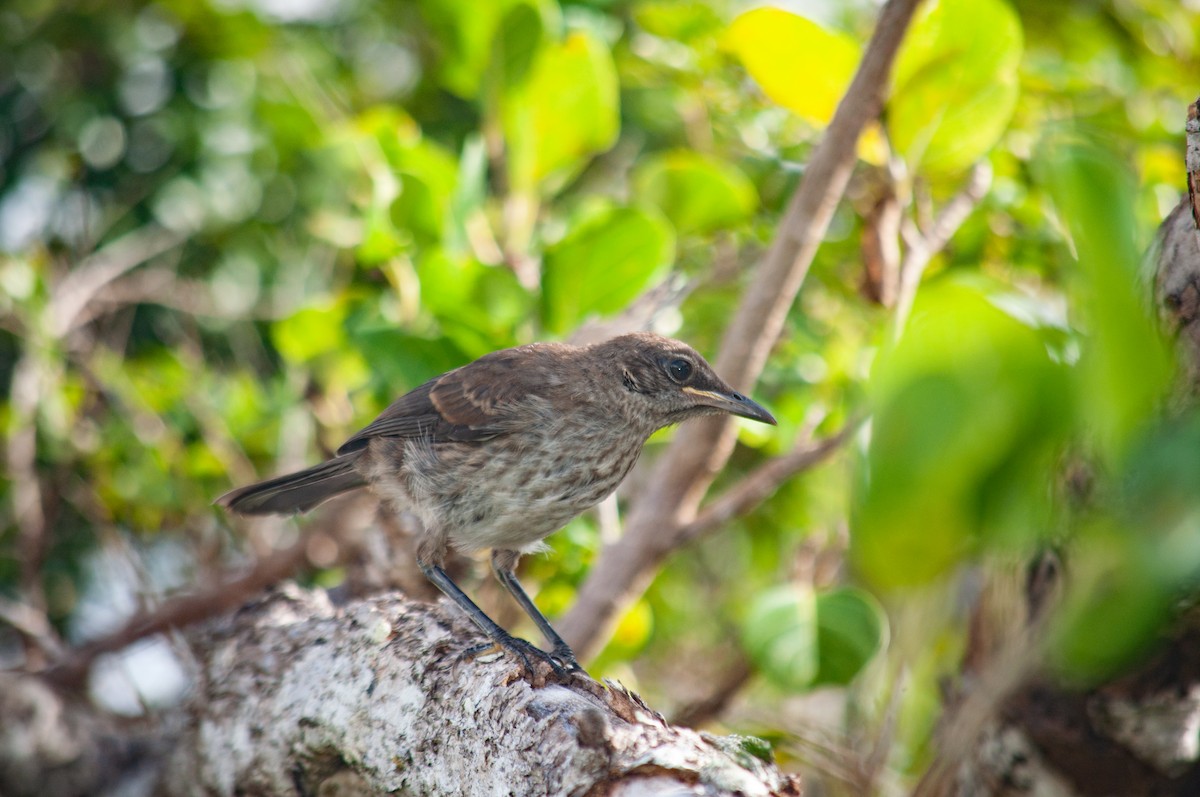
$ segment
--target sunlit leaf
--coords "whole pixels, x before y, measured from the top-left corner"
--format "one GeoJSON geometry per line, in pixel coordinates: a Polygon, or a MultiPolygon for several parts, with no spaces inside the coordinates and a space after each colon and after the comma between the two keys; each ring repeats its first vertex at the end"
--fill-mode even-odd
{"type": "Polygon", "coordinates": [[[694,1],[680,2],[676,0],[652,0],[648,2],[641,2],[633,6],[632,11],[637,24],[643,29],[654,35],[686,42],[717,32],[722,26],[722,19],[710,3],[694,1]]]}
{"type": "Polygon", "coordinates": [[[339,304],[305,308],[272,325],[272,339],[280,354],[287,360],[298,364],[310,362],[320,355],[342,349],[345,345],[345,307],[339,304]]]}
{"type": "Polygon", "coordinates": [[[542,314],[546,328],[555,332],[565,332],[591,313],[611,313],[621,309],[642,291],[672,260],[674,253],[674,234],[669,224],[655,211],[639,208],[608,208],[583,220],[559,243],[547,250],[544,263],[542,314]]]}
{"type": "Polygon", "coordinates": [[[610,147],[616,139],[619,128],[618,79],[608,47],[588,34],[576,31],[561,43],[543,47],[526,82],[504,94],[504,123],[510,184],[518,190],[531,190],[540,182],[557,173],[571,173],[583,168],[587,158],[610,147]]]}
{"type": "Polygon", "coordinates": [[[681,234],[704,234],[742,222],[752,213],[757,203],[757,195],[753,185],[739,169],[726,162],[690,151],[678,151],[648,158],[640,163],[633,176],[634,197],[641,202],[658,206],[681,234]]]}
{"type": "Polygon", "coordinates": [[[455,190],[449,202],[449,226],[446,232],[445,245],[454,252],[463,252],[470,247],[471,227],[478,220],[487,223],[483,216],[484,204],[487,193],[487,162],[486,149],[482,136],[473,133],[464,140],[461,153],[458,160],[458,171],[455,190]]]}
{"type": "Polygon", "coordinates": [[[393,395],[405,389],[410,389],[444,372],[463,364],[470,359],[450,339],[415,336],[391,327],[369,326],[354,331],[354,346],[377,367],[373,375],[386,395],[393,395]]]}
{"type": "Polygon", "coordinates": [[[829,30],[805,18],[778,8],[760,7],[742,14],[733,21],[724,37],[723,45],[737,57],[769,98],[814,124],[824,125],[830,120],[852,77],[860,56],[860,48],[856,41],[846,34],[829,30]]]}
{"type": "Polygon", "coordinates": [[[789,583],[771,589],[758,595],[751,604],[743,625],[742,642],[747,654],[758,670],[774,684],[789,691],[797,691],[809,688],[818,672],[818,641],[817,598],[812,588],[798,584],[789,583]]]}
{"type": "Polygon", "coordinates": [[[437,72],[444,86],[461,97],[477,98],[490,72],[508,86],[518,83],[526,77],[531,60],[539,48],[544,32],[556,30],[559,25],[559,10],[554,0],[504,0],[482,3],[471,0],[421,0],[421,11],[431,29],[435,32],[440,58],[437,72]]]}
{"type": "Polygon", "coordinates": [[[952,173],[967,168],[991,149],[1009,124],[1018,96],[1018,69],[1023,48],[1023,32],[1017,15],[1004,0],[939,0],[914,24],[903,45],[894,70],[892,95],[885,120],[893,146],[913,167],[925,172],[952,173]]]}

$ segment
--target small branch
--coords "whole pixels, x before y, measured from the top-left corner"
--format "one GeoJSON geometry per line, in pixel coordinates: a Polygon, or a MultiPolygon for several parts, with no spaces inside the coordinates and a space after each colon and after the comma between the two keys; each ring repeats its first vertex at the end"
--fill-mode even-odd
{"type": "Polygon", "coordinates": [[[62,641],[47,619],[45,613],[28,605],[9,600],[0,595],[0,623],[7,624],[28,640],[36,644],[42,653],[51,656],[61,656],[63,648],[62,641]]]}
{"type": "Polygon", "coordinates": [[[194,316],[248,320],[274,320],[281,315],[264,307],[253,307],[248,311],[229,312],[220,307],[211,299],[209,287],[201,281],[180,278],[172,268],[153,267],[140,270],[117,279],[97,290],[92,299],[77,315],[73,327],[78,328],[104,315],[113,313],[130,305],[141,304],[154,304],[194,316]]]}
{"type": "Polygon", "coordinates": [[[243,604],[268,586],[289,576],[306,562],[309,540],[306,536],[288,548],[258,560],[248,571],[192,593],[180,595],[167,600],[157,607],[131,618],[122,628],[72,651],[67,658],[51,666],[44,674],[47,679],[61,686],[77,688],[86,676],[92,663],[101,655],[122,649],[145,637],[186,626],[229,611],[243,604]]]}
{"type": "Polygon", "coordinates": [[[924,272],[935,254],[943,250],[955,233],[989,190],[992,178],[992,169],[985,160],[974,165],[964,185],[941,209],[924,229],[909,221],[902,225],[902,236],[907,247],[899,267],[900,279],[892,325],[892,341],[898,340],[905,326],[924,272]]]}
{"type": "Polygon", "coordinates": [[[147,225],[117,239],[83,260],[64,278],[55,291],[47,311],[51,332],[56,337],[62,337],[79,326],[88,306],[106,285],[137,266],[179,245],[184,239],[183,235],[152,225],[147,225]]]}
{"type": "Polygon", "coordinates": [[[941,742],[935,759],[912,792],[912,797],[938,797],[952,792],[946,791],[963,762],[972,760],[972,754],[985,730],[999,719],[1002,706],[1016,690],[1041,668],[1043,658],[1042,623],[1038,622],[1023,629],[1004,645],[971,682],[971,690],[958,705],[947,709],[944,714],[944,726],[937,734],[941,742]]]}
{"type": "Polygon", "coordinates": [[[792,477],[824,461],[843,446],[861,426],[863,419],[857,419],[848,423],[833,436],[817,441],[807,438],[795,445],[790,452],[767,461],[704,507],[695,519],[677,530],[673,543],[677,547],[687,544],[709,533],[736,518],[747,514],[758,506],[792,477]]]}

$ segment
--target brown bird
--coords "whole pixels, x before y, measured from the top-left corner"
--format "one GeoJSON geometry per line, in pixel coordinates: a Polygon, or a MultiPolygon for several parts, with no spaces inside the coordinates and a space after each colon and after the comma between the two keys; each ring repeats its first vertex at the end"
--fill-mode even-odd
{"type": "Polygon", "coordinates": [[[398,510],[407,508],[421,520],[416,559],[427,577],[462,608],[496,642],[519,656],[528,668],[530,655],[545,661],[560,675],[567,669],[580,669],[573,653],[522,589],[513,571],[521,554],[541,550],[542,540],[613,492],[635,463],[647,438],[659,429],[697,416],[728,413],[772,424],[776,421],[765,408],[728,387],[697,352],[682,342],[647,333],[633,333],[584,347],[555,343],[537,343],[494,352],[436,378],[404,395],[341,447],[334,458],[312,468],[233,490],[215,502],[241,514],[288,514],[303,512],[340,493],[366,486],[398,510]],[[554,646],[550,654],[508,634],[461,591],[442,568],[450,546],[465,552],[490,548],[495,576],[554,646]]]}

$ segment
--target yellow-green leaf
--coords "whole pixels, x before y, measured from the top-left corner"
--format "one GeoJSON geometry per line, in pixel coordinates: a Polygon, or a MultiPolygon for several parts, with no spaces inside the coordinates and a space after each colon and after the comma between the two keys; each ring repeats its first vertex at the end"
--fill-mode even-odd
{"type": "Polygon", "coordinates": [[[633,176],[634,195],[639,201],[658,206],[681,234],[695,233],[704,234],[742,222],[754,211],[758,198],[753,184],[737,167],[723,161],[691,151],[684,150],[650,157],[639,164],[633,176]]]}
{"type": "Polygon", "coordinates": [[[810,20],[777,8],[763,7],[746,12],[735,19],[724,36],[723,46],[735,55],[769,98],[814,124],[824,125],[830,120],[852,77],[860,56],[860,46],[848,35],[823,28],[810,20]]]}
{"type": "Polygon", "coordinates": [[[944,174],[963,170],[985,155],[997,142],[1010,121],[1019,93],[1017,72],[1023,48],[1023,33],[1017,14],[1002,0],[939,0],[914,25],[899,54],[893,77],[892,98],[888,105],[887,126],[893,146],[915,169],[944,174]]]}
{"type": "Polygon", "coordinates": [[[510,183],[518,192],[532,190],[544,179],[562,172],[572,173],[583,168],[589,157],[607,149],[615,142],[619,129],[618,77],[611,55],[605,46],[590,35],[582,32],[572,34],[562,43],[545,47],[534,62],[528,80],[506,93],[504,120],[510,183]]]}

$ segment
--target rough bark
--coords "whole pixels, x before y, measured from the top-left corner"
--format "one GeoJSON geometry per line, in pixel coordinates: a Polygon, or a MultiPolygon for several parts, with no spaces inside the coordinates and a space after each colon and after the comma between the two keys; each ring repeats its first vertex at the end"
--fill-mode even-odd
{"type": "Polygon", "coordinates": [[[161,791],[171,795],[224,794],[321,794],[332,788],[352,788],[355,794],[386,793],[421,795],[800,795],[799,782],[761,758],[762,742],[734,737],[716,737],[670,726],[633,694],[612,683],[600,684],[581,675],[566,683],[531,684],[508,654],[472,655],[467,650],[485,640],[452,606],[418,604],[393,594],[334,608],[323,592],[289,588],[203,629],[196,638],[201,671],[185,731],[166,765],[161,791]]]}

